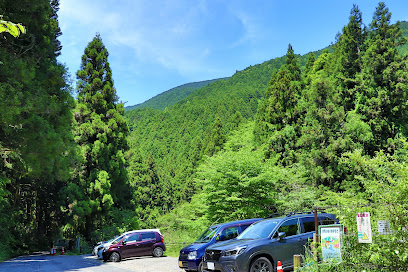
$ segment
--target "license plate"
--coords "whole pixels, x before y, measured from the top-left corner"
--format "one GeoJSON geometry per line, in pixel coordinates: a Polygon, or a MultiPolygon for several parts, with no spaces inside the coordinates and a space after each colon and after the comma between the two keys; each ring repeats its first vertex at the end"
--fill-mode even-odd
{"type": "Polygon", "coordinates": [[[215,270],[215,268],[214,263],[210,262],[207,262],[207,269],[211,270],[215,270]]]}
{"type": "Polygon", "coordinates": [[[179,261],[179,267],[182,268],[183,267],[182,262],[183,261],[179,261]]]}

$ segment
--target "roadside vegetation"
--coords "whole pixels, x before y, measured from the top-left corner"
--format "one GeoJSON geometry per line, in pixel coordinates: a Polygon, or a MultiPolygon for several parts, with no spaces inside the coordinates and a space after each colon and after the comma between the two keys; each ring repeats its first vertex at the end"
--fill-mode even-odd
{"type": "Polygon", "coordinates": [[[109,53],[98,33],[85,49],[75,89],[70,84],[67,69],[56,60],[61,48],[58,38],[61,34],[58,24],[58,1],[37,0],[23,7],[16,3],[0,3],[0,13],[6,21],[21,22],[27,33],[16,38],[5,31],[0,33],[0,153],[0,239],[4,246],[0,250],[0,260],[36,250],[47,250],[57,237],[72,239],[79,236],[90,245],[128,230],[143,228],[160,228],[168,245],[167,255],[177,256],[180,248],[196,239],[208,225],[244,218],[264,217],[271,213],[311,210],[314,205],[336,214],[350,232],[345,239],[342,263],[318,265],[311,262],[306,271],[404,271],[408,265],[408,249],[403,245],[408,238],[408,169],[407,116],[408,96],[407,22],[391,24],[391,13],[383,2],[379,3],[370,22],[365,26],[358,6],[352,6],[349,19],[331,47],[299,57],[290,44],[286,55],[239,71],[231,77],[214,81],[188,94],[175,94],[174,104],[161,109],[143,108],[126,111],[117,96],[108,59],[109,53]],[[389,220],[393,233],[385,236],[375,235],[373,244],[357,244],[356,212],[371,212],[373,233],[378,220],[389,220]]]}

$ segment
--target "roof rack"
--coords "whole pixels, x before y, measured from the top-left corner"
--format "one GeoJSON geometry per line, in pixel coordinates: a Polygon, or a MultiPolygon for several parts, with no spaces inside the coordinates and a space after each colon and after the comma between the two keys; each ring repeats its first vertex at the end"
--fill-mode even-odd
{"type": "Polygon", "coordinates": [[[271,213],[273,214],[269,214],[266,218],[272,218],[280,216],[285,215],[285,213],[271,213]]]}
{"type": "MultiPolygon", "coordinates": [[[[315,212],[312,210],[310,211],[298,211],[290,212],[274,213],[270,214],[265,218],[272,218],[280,216],[286,215],[286,217],[289,217],[294,215],[303,214],[312,214],[315,212]]],[[[324,211],[319,211],[319,213],[327,213],[324,211]]]]}
{"type": "Polygon", "coordinates": [[[288,217],[299,214],[311,214],[314,212],[312,211],[301,211],[297,212],[289,212],[286,216],[288,217]]]}

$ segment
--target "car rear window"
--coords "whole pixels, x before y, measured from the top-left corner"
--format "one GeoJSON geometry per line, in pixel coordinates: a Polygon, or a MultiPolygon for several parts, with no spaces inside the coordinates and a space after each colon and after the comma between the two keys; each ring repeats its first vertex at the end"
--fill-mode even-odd
{"type": "Polygon", "coordinates": [[[155,233],[151,232],[142,232],[141,235],[142,239],[141,237],[142,241],[147,240],[152,240],[156,239],[155,233]]]}
{"type": "Polygon", "coordinates": [[[319,217],[319,221],[321,222],[318,222],[322,225],[329,225],[337,223],[335,221],[335,220],[329,217],[325,216],[321,217],[319,217]]]}

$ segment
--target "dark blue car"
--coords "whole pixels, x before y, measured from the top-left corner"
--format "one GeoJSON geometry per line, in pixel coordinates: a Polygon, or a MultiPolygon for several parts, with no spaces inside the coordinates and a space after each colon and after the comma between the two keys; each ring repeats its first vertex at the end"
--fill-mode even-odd
{"type": "Polygon", "coordinates": [[[220,241],[224,241],[232,239],[236,237],[241,233],[249,226],[253,223],[258,221],[262,219],[246,219],[248,220],[243,220],[219,224],[211,226],[201,234],[199,238],[193,243],[181,249],[179,257],[179,267],[188,271],[203,271],[203,265],[202,261],[206,248],[211,245],[215,243],[220,241]]]}

